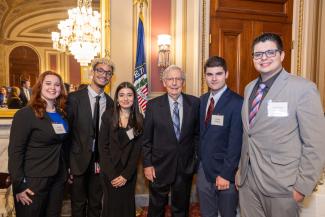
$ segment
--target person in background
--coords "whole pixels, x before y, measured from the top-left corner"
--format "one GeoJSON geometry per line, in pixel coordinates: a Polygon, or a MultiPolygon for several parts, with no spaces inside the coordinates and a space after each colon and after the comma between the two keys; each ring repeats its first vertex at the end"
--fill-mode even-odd
{"type": "Polygon", "coordinates": [[[168,202],[169,192],[171,192],[171,204],[172,216],[177,217],[184,217],[189,216],[189,207],[191,187],[193,174],[196,168],[197,156],[197,148],[199,140],[199,98],[182,93],[182,90],[185,83],[185,74],[182,69],[175,65],[171,65],[164,71],[162,76],[163,84],[168,93],[153,99],[148,102],[145,114],[143,142],[142,151],[143,149],[143,164],[145,177],[149,180],[149,200],[148,217],[163,217],[165,208],[168,202]]]}
{"type": "Polygon", "coordinates": [[[252,58],[255,69],[260,73],[259,77],[246,86],[244,94],[244,102],[242,110],[243,134],[243,141],[240,164],[236,182],[239,188],[239,202],[242,217],[277,217],[281,216],[296,217],[300,216],[300,204],[306,196],[311,194],[317,183],[324,165],[325,157],[324,133],[325,123],[324,115],[319,93],[315,84],[307,80],[289,73],[281,66],[285,56],[282,40],[279,35],[272,33],[264,33],[254,39],[252,46],[252,58]]]}
{"type": "Polygon", "coordinates": [[[20,89],[17,87],[13,86],[12,88],[11,86],[11,91],[10,96],[7,102],[7,105],[9,109],[19,109],[23,107],[23,103],[19,96],[20,96],[20,89]]]}
{"type": "Polygon", "coordinates": [[[22,107],[26,106],[29,101],[30,101],[32,93],[32,89],[30,87],[30,81],[27,79],[22,79],[21,82],[21,84],[19,98],[21,99],[22,103],[22,107]]]}
{"type": "Polygon", "coordinates": [[[130,82],[122,82],[116,89],[114,100],[114,111],[108,110],[103,113],[99,140],[100,160],[104,185],[104,199],[102,217],[116,216],[121,217],[135,217],[135,189],[137,174],[136,170],[141,148],[141,139],[143,128],[143,117],[140,112],[135,88],[130,82]]]}
{"type": "Polygon", "coordinates": [[[66,158],[66,147],[65,143],[69,129],[67,120],[65,118],[66,114],[65,110],[66,100],[66,94],[61,77],[57,73],[50,71],[46,71],[40,75],[36,83],[33,88],[30,104],[16,112],[14,116],[10,133],[9,144],[9,160],[8,165],[13,187],[16,215],[18,217],[60,217],[64,190],[64,185],[67,179],[66,158]]]}
{"type": "Polygon", "coordinates": [[[7,91],[6,87],[2,86],[1,88],[0,86],[0,107],[7,107],[7,91]]]}
{"type": "Polygon", "coordinates": [[[100,175],[100,161],[98,149],[98,140],[99,130],[101,123],[101,117],[105,110],[111,110],[113,106],[113,101],[104,91],[105,86],[109,83],[113,75],[114,67],[112,62],[105,58],[97,58],[92,61],[92,71],[93,75],[91,83],[87,88],[73,92],[68,95],[68,102],[67,107],[68,119],[71,127],[70,142],[71,140],[70,157],[70,176],[69,181],[71,184],[71,195],[72,217],[99,217],[102,210],[102,198],[103,192],[100,175]]]}

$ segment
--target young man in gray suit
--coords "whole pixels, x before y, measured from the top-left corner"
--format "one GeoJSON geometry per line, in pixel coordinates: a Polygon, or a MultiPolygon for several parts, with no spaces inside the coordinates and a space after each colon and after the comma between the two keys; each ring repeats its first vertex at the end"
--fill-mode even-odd
{"type": "Polygon", "coordinates": [[[238,175],[236,180],[239,188],[239,198],[242,217],[278,217],[282,216],[291,217],[299,216],[299,203],[303,201],[304,197],[311,194],[318,180],[324,164],[325,147],[324,143],[325,139],[325,119],[319,95],[315,84],[302,78],[290,74],[283,69],[282,64],[285,55],[281,39],[278,35],[271,33],[264,33],[256,38],[253,43],[253,62],[256,70],[260,72],[260,76],[246,86],[242,112],[243,126],[243,143],[238,175]]]}

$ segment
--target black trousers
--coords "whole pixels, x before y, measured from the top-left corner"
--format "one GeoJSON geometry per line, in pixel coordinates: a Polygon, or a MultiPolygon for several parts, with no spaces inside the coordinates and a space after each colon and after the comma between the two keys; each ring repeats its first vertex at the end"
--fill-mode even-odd
{"type": "MultiPolygon", "coordinates": [[[[56,176],[50,177],[32,178],[34,177],[25,177],[28,188],[34,192],[34,195],[29,197],[32,199],[32,204],[28,205],[24,205],[20,202],[17,202],[15,197],[14,199],[15,203],[16,215],[18,217],[61,217],[61,210],[64,192],[64,186],[67,178],[67,174],[65,169],[60,169],[56,176]]],[[[14,188],[14,197],[19,192],[15,192],[14,188]]]]}
{"type": "Polygon", "coordinates": [[[74,176],[73,183],[71,187],[71,199],[72,217],[100,217],[102,209],[102,201],[103,191],[102,186],[101,179],[99,174],[95,174],[93,169],[94,165],[93,161],[91,161],[90,165],[84,174],[78,176],[74,176]]]}
{"type": "Polygon", "coordinates": [[[189,217],[189,210],[190,196],[192,180],[193,175],[186,175],[178,174],[175,179],[175,181],[171,184],[165,184],[154,182],[149,184],[149,193],[150,191],[149,200],[148,217],[165,217],[165,207],[168,203],[168,196],[171,191],[171,209],[173,217],[189,217]]]}

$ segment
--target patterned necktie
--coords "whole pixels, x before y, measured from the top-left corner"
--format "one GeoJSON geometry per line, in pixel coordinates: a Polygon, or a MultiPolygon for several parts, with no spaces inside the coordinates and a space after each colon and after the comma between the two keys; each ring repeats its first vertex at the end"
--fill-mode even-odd
{"type": "Polygon", "coordinates": [[[173,105],[173,125],[175,133],[177,140],[179,140],[180,136],[180,119],[179,114],[178,103],[176,100],[173,105]]]}
{"type": "Polygon", "coordinates": [[[97,97],[96,95],[96,100],[94,110],[93,120],[94,134],[94,153],[95,169],[95,173],[99,173],[99,168],[98,164],[99,160],[98,141],[99,128],[99,124],[100,108],[100,103],[99,105],[100,97],[101,97],[99,94],[97,97]]]}
{"type": "Polygon", "coordinates": [[[210,99],[210,103],[208,109],[205,120],[205,127],[207,127],[209,122],[210,122],[214,108],[214,99],[212,96],[210,99]]]}
{"type": "Polygon", "coordinates": [[[251,106],[251,110],[249,114],[249,124],[250,128],[251,128],[253,124],[257,113],[259,109],[260,104],[263,96],[263,93],[265,89],[266,85],[262,83],[260,83],[255,97],[253,101],[251,106]]]}

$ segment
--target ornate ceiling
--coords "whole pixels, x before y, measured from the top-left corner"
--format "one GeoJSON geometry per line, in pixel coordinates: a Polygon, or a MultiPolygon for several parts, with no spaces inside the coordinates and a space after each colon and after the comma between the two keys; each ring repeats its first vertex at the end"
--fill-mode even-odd
{"type": "MultiPolygon", "coordinates": [[[[0,42],[7,44],[13,43],[18,41],[39,44],[46,44],[51,43],[51,31],[57,31],[57,25],[59,21],[68,18],[67,10],[77,6],[77,0],[0,0],[0,42]]],[[[93,0],[92,7],[99,11],[99,0],[93,0]]]]}

